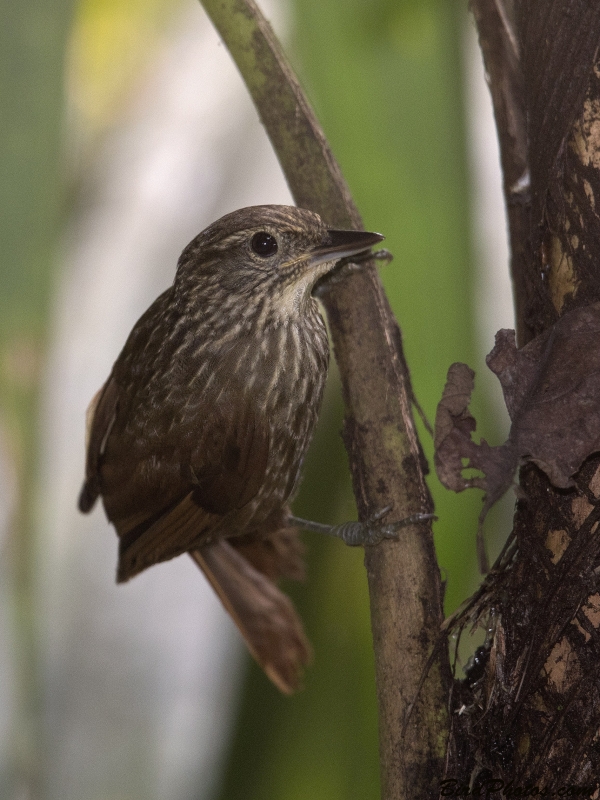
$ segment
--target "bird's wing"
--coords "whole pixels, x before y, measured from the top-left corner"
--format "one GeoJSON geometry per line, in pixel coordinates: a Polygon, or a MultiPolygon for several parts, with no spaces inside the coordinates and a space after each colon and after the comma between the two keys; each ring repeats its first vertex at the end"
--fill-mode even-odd
{"type": "Polygon", "coordinates": [[[89,512],[94,505],[100,492],[99,468],[100,462],[107,440],[116,417],[118,398],[118,390],[112,373],[108,380],[94,396],[89,404],[86,414],[86,471],[84,483],[81,490],[78,503],[79,509],[85,513],[89,512]]]}
{"type": "Polygon", "coordinates": [[[131,568],[118,569],[123,580],[145,567],[184,552],[196,531],[196,545],[216,518],[243,507],[257,494],[264,481],[269,453],[269,422],[262,408],[256,406],[257,391],[270,381],[271,370],[266,359],[260,357],[252,372],[252,387],[248,379],[249,342],[245,339],[224,350],[208,351],[198,362],[198,351],[169,352],[169,340],[154,343],[160,321],[168,319],[170,296],[168,291],[159,297],[134,327],[106,383],[91,402],[88,412],[86,475],[78,503],[81,511],[90,511],[100,493],[106,511],[122,540],[122,559],[132,557],[131,568]],[[153,358],[147,357],[153,346],[157,350],[153,358]]]}
{"type": "Polygon", "coordinates": [[[221,540],[191,551],[190,555],[204,573],[240,631],[251,653],[270,679],[283,693],[290,694],[299,688],[303,668],[311,661],[312,651],[303,629],[302,623],[290,599],[264,574],[253,566],[233,545],[234,541],[221,540]]]}
{"type": "MultiPolygon", "coordinates": [[[[263,482],[269,452],[267,431],[251,408],[221,393],[219,402],[206,409],[197,428],[197,444],[192,451],[189,461],[182,464],[176,488],[179,494],[173,502],[156,511],[150,503],[137,514],[121,502],[114,504],[115,497],[105,496],[105,505],[120,536],[119,561],[117,580],[127,580],[150,565],[175,557],[197,545],[210,536],[211,530],[224,514],[241,508],[255,496],[263,482]],[[128,509],[125,514],[114,513],[116,507],[128,509]]],[[[117,491],[121,496],[128,487],[121,485],[117,491]]],[[[160,471],[160,461],[154,465],[160,471]]]]}
{"type": "Polygon", "coordinates": [[[106,513],[121,538],[118,580],[126,580],[152,564],[172,558],[209,538],[211,531],[224,515],[241,508],[256,496],[264,481],[269,453],[269,424],[248,389],[245,373],[239,371],[240,354],[230,353],[219,359],[213,359],[204,372],[211,379],[189,388],[166,375],[164,401],[144,405],[130,389],[119,358],[109,380],[91,404],[86,479],[80,498],[80,509],[89,511],[98,494],[102,495],[106,513]]]}
{"type": "Polygon", "coordinates": [[[154,520],[146,519],[125,531],[122,526],[116,526],[120,536],[117,575],[117,582],[125,582],[153,564],[173,558],[191,549],[201,537],[203,530],[210,526],[210,518],[206,513],[194,500],[191,492],[154,520]]]}

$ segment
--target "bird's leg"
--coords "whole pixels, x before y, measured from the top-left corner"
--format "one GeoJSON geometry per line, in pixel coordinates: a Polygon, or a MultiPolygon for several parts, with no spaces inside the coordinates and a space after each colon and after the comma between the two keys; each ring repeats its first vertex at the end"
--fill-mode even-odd
{"type": "Polygon", "coordinates": [[[306,530],[322,533],[342,539],[348,546],[369,546],[378,544],[385,539],[397,539],[400,528],[425,521],[437,519],[435,515],[430,513],[425,514],[419,513],[414,514],[399,521],[383,524],[379,522],[383,516],[389,512],[392,506],[387,506],[371,516],[365,522],[353,521],[335,525],[330,525],[318,523],[293,516],[288,517],[289,524],[294,525],[306,530]]]}
{"type": "Polygon", "coordinates": [[[320,297],[334,285],[339,283],[351,274],[363,269],[365,263],[372,260],[375,260],[383,265],[390,263],[393,259],[393,255],[386,249],[380,249],[374,252],[366,251],[357,255],[340,259],[334,270],[328,273],[318,281],[313,291],[313,296],[320,297]]]}

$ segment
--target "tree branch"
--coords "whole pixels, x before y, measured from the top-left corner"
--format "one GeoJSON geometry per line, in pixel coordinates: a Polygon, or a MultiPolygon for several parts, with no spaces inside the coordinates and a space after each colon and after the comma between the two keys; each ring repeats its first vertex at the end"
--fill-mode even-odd
{"type": "MultiPolygon", "coordinates": [[[[398,542],[388,541],[366,550],[365,557],[369,586],[379,708],[382,794],[386,800],[414,797],[437,797],[447,734],[446,706],[448,665],[445,650],[439,652],[403,735],[406,711],[417,695],[419,681],[436,643],[442,617],[442,591],[430,527],[422,524],[402,528],[398,542]]],[[[364,519],[390,505],[388,520],[398,520],[417,512],[431,512],[432,503],[424,478],[426,467],[412,418],[410,380],[402,349],[401,336],[373,263],[328,291],[322,299],[328,315],[336,358],[340,369],[346,412],[344,431],[360,518],[364,519]]],[[[239,67],[279,159],[297,204],[315,211],[334,227],[362,228],[361,218],[315,117],[271,29],[252,0],[203,0],[204,6],[239,67]]]]}

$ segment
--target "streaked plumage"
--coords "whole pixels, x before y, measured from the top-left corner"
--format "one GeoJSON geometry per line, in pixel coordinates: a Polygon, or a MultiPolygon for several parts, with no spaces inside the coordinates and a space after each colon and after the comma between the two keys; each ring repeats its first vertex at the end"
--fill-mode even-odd
{"type": "Polygon", "coordinates": [[[302,577],[303,565],[297,532],[288,526],[289,503],[297,486],[301,465],[315,426],[326,377],[329,353],[325,325],[311,292],[317,280],[332,269],[339,258],[361,252],[382,238],[375,234],[329,231],[315,213],[282,205],[244,208],[214,222],[185,248],[179,260],[175,281],[136,323],[106,383],[89,408],[86,476],[79,503],[81,511],[89,511],[99,495],[120,539],[117,580],[124,581],[151,565],[188,551],[206,574],[243,634],[253,655],[282,691],[295,690],[301,669],[310,657],[310,647],[290,600],[274,585],[279,576],[302,577]]]}

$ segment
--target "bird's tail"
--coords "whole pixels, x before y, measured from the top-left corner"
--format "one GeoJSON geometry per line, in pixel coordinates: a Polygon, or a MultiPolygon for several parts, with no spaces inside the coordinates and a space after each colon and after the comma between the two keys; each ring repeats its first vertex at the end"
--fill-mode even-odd
{"type": "MultiPolygon", "coordinates": [[[[274,542],[285,542],[285,530],[266,540],[240,541],[222,539],[192,551],[190,555],[204,573],[240,631],[252,655],[271,680],[283,693],[290,694],[300,688],[303,669],[312,659],[312,649],[303,629],[303,625],[290,599],[274,583],[273,557],[267,554],[274,542]]],[[[290,558],[287,566],[298,561],[290,558]]]]}

